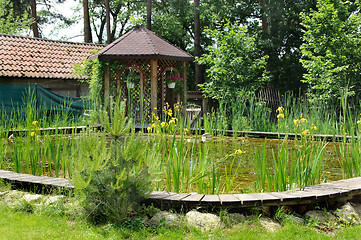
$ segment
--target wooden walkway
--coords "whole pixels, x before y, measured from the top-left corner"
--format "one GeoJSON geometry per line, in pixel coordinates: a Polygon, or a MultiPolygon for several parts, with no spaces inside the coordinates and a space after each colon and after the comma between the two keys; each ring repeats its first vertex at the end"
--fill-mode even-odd
{"type": "Polygon", "coordinates": [[[36,192],[50,192],[56,189],[62,191],[73,191],[74,187],[69,181],[68,179],[43,176],[37,176],[29,174],[25,174],[17,173],[9,171],[0,170],[0,179],[1,179],[17,188],[29,190],[36,192]]]}
{"type": "MultiPolygon", "coordinates": [[[[226,136],[248,137],[259,138],[270,138],[274,139],[281,138],[295,139],[297,135],[298,139],[302,136],[301,134],[289,133],[266,132],[254,131],[243,131],[223,130],[213,130],[213,131],[221,133],[226,136]]],[[[354,138],[357,139],[357,136],[341,135],[332,135],[318,134],[314,134],[313,136],[315,140],[334,141],[342,141],[345,137],[346,139],[350,139],[354,138]]],[[[198,131],[201,133],[205,133],[205,129],[190,129],[195,132],[198,131]]]]}
{"type": "MultiPolygon", "coordinates": [[[[287,206],[307,204],[313,204],[331,201],[343,201],[361,195],[361,177],[331,182],[307,187],[303,190],[280,192],[263,193],[214,195],[208,195],[193,193],[177,193],[153,191],[145,202],[151,204],[165,208],[195,208],[195,207],[216,209],[221,208],[236,209],[260,206],[266,207],[271,206],[287,206]]],[[[66,191],[73,191],[74,187],[67,179],[41,176],[37,176],[26,174],[21,174],[13,172],[0,170],[0,179],[10,183],[16,187],[24,188],[33,190],[34,189],[39,192],[50,191],[55,188],[66,191]]]]}
{"type": "MultiPolygon", "coordinates": [[[[244,131],[222,130],[215,130],[213,131],[222,132],[226,136],[232,136],[243,137],[245,136],[257,138],[282,138],[295,139],[297,135],[297,137],[301,137],[301,134],[289,133],[264,132],[254,131],[244,131]]],[[[86,126],[70,127],[48,128],[43,128],[39,130],[41,135],[46,133],[51,134],[59,133],[70,134],[75,132],[78,133],[87,129],[88,128],[100,130],[103,130],[101,125],[94,126],[86,126]]],[[[326,135],[316,134],[312,136],[316,139],[327,141],[342,141],[346,136],[346,139],[357,138],[356,136],[332,135],[326,135]]],[[[11,135],[17,136],[26,133],[32,130],[11,130],[7,132],[5,137],[9,137],[11,135]]],[[[142,130],[146,132],[146,128],[150,125],[145,123],[143,127],[139,124],[135,124],[135,132],[142,130]]],[[[196,132],[205,133],[205,129],[191,128],[191,130],[194,134],[196,132]]]]}

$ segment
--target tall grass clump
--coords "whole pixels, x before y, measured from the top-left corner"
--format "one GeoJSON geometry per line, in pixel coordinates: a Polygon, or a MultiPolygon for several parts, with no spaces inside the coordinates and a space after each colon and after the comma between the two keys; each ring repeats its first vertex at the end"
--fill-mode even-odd
{"type": "Polygon", "coordinates": [[[161,190],[165,190],[175,192],[190,192],[195,191],[201,193],[205,193],[214,194],[219,192],[220,178],[216,163],[209,155],[209,149],[206,142],[204,143],[199,140],[197,135],[192,139],[185,140],[185,136],[189,133],[189,129],[184,127],[185,122],[180,110],[180,104],[175,104],[173,109],[167,104],[163,110],[163,117],[159,117],[153,114],[151,123],[147,130],[151,134],[151,148],[160,154],[160,158],[155,158],[161,161],[155,161],[148,166],[152,166],[156,162],[159,168],[156,172],[160,174],[154,189],[161,190]]]}
{"type": "Polygon", "coordinates": [[[208,153],[207,143],[202,143],[196,140],[191,143],[185,143],[182,133],[180,140],[176,141],[174,136],[168,151],[166,149],[163,156],[165,167],[166,190],[174,192],[191,192],[195,191],[199,193],[211,194],[215,194],[219,193],[220,187],[220,176],[215,162],[208,153]]]}
{"type": "Polygon", "coordinates": [[[110,142],[106,143],[105,139],[106,137],[105,133],[87,132],[80,135],[81,147],[79,151],[78,159],[76,159],[73,181],[79,194],[82,198],[83,205],[88,214],[90,220],[96,223],[111,222],[118,223],[124,220],[137,209],[142,199],[148,194],[151,189],[151,180],[148,168],[145,163],[147,153],[147,148],[137,140],[134,131],[130,131],[132,124],[132,120],[125,117],[125,103],[118,99],[116,100],[110,100],[109,104],[100,114],[100,122],[104,127],[110,138],[110,142]]]}
{"type": "Polygon", "coordinates": [[[0,169],[4,169],[8,163],[7,157],[7,153],[9,149],[9,147],[8,143],[6,139],[8,134],[6,131],[4,131],[3,127],[0,126],[0,169]]]}
{"type": "Polygon", "coordinates": [[[255,93],[247,90],[243,90],[236,99],[230,102],[232,124],[231,125],[232,130],[237,131],[248,131],[252,130],[261,131],[267,131],[272,124],[271,117],[271,109],[267,107],[266,103],[257,97],[255,93]]]}
{"type": "Polygon", "coordinates": [[[347,140],[345,136],[341,143],[335,143],[335,149],[338,155],[338,158],[339,162],[343,175],[344,178],[350,178],[357,177],[361,176],[361,137],[360,133],[357,137],[353,137],[349,140],[347,140]]]}
{"type": "MultiPolygon", "coordinates": [[[[292,189],[302,189],[308,186],[320,183],[324,181],[323,164],[323,156],[325,148],[327,144],[322,141],[316,141],[314,138],[314,132],[318,128],[314,125],[309,123],[307,119],[306,120],[301,113],[300,118],[293,120],[294,130],[296,134],[296,139],[290,144],[286,138],[281,141],[276,150],[272,149],[272,156],[270,160],[266,153],[266,140],[262,150],[258,150],[255,155],[255,161],[257,177],[256,178],[255,187],[256,191],[284,191],[292,189]]],[[[282,126],[286,115],[283,107],[279,107],[277,110],[278,125],[282,126]]]]}
{"type": "Polygon", "coordinates": [[[255,155],[256,175],[255,190],[259,192],[268,191],[285,191],[293,189],[302,189],[308,186],[324,182],[324,178],[322,158],[324,152],[325,144],[321,142],[302,142],[306,145],[293,148],[293,146],[289,146],[286,141],[282,141],[276,150],[272,150],[272,155],[270,160],[266,154],[266,143],[264,146],[263,150],[257,151],[255,155]]]}
{"type": "Polygon", "coordinates": [[[353,115],[347,102],[347,92],[345,92],[341,98],[342,118],[342,124],[341,126],[345,134],[343,134],[342,143],[335,143],[335,149],[338,155],[339,162],[344,178],[350,178],[357,177],[361,176],[361,127],[360,129],[361,120],[354,119],[353,115]],[[346,138],[346,131],[351,132],[352,136],[350,140],[346,138]],[[356,134],[353,133],[356,131],[356,134]]]}
{"type": "Polygon", "coordinates": [[[268,105],[253,92],[245,90],[240,91],[239,96],[233,99],[220,100],[218,109],[204,116],[203,121],[205,131],[209,132],[213,135],[222,133],[222,130],[247,131],[283,132],[288,133],[294,132],[293,125],[293,121],[302,114],[307,116],[308,120],[318,127],[316,134],[344,135],[346,133],[349,135],[357,134],[357,127],[354,123],[360,113],[359,106],[357,98],[348,99],[347,89],[344,89],[339,100],[332,102],[327,102],[315,99],[310,100],[304,96],[291,93],[285,93],[279,105],[283,110],[284,118],[280,124],[272,112],[276,109],[270,109],[268,105]]]}

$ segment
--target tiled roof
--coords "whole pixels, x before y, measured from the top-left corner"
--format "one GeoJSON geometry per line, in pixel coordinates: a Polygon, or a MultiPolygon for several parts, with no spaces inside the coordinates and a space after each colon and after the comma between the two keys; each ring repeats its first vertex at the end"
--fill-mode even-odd
{"type": "Polygon", "coordinates": [[[16,77],[35,78],[76,79],[81,78],[74,75],[74,64],[79,63],[92,54],[94,50],[99,50],[105,46],[102,45],[56,41],[37,38],[24,37],[0,34],[0,77],[16,77]]]}
{"type": "MultiPolygon", "coordinates": [[[[121,37],[101,50],[101,52],[97,55],[101,59],[146,59],[157,58],[173,60],[180,61],[192,61],[194,60],[193,56],[182,50],[172,45],[166,41],[159,37],[149,30],[145,28],[141,27],[137,27],[125,34],[121,37]]],[[[92,56],[92,58],[96,57],[96,56],[92,56]]]]}

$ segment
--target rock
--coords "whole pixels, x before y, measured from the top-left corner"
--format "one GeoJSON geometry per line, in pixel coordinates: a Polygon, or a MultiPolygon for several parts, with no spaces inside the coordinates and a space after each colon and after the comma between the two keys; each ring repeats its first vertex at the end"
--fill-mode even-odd
{"type": "Polygon", "coordinates": [[[207,213],[201,213],[194,210],[189,212],[186,215],[186,219],[189,225],[196,227],[202,230],[203,231],[209,231],[214,229],[218,229],[223,227],[220,217],[217,216],[213,214],[207,213]]]}
{"type": "Polygon", "coordinates": [[[346,224],[354,224],[352,223],[361,224],[360,217],[356,211],[350,203],[347,203],[338,209],[333,212],[339,219],[342,222],[346,224]]]}
{"type": "Polygon", "coordinates": [[[201,138],[202,143],[203,142],[204,142],[208,141],[206,140],[212,138],[212,135],[208,133],[204,133],[201,138]]]}
{"type": "Polygon", "coordinates": [[[47,197],[45,201],[45,205],[48,205],[59,202],[60,201],[66,197],[63,195],[54,195],[56,196],[51,196],[47,197]]]}
{"type": "Polygon", "coordinates": [[[212,138],[212,135],[209,133],[205,133],[201,136],[207,138],[212,138]]]}
{"type": "Polygon", "coordinates": [[[15,190],[11,190],[7,192],[4,196],[4,201],[7,202],[12,202],[21,198],[24,194],[25,193],[15,190]]]}
{"type": "Polygon", "coordinates": [[[149,224],[156,226],[162,225],[167,226],[173,226],[177,224],[178,224],[181,219],[181,218],[178,214],[170,213],[166,211],[161,211],[157,213],[149,220],[149,224]]]}
{"type": "Polygon", "coordinates": [[[337,222],[337,218],[332,214],[328,212],[319,210],[311,210],[313,211],[309,211],[304,215],[314,221],[318,222],[322,224],[328,224],[332,222],[337,222]]]}
{"type": "Polygon", "coordinates": [[[29,203],[37,203],[41,202],[41,201],[43,197],[42,195],[36,194],[26,194],[21,198],[24,200],[29,203]]]}
{"type": "Polygon", "coordinates": [[[284,217],[284,220],[289,222],[295,225],[304,225],[305,223],[304,219],[301,218],[297,216],[290,214],[292,215],[287,215],[287,213],[284,217]]]}
{"type": "Polygon", "coordinates": [[[231,213],[229,214],[228,215],[228,223],[226,224],[232,225],[236,225],[242,223],[246,221],[246,217],[242,214],[238,213],[231,213]]]}
{"type": "Polygon", "coordinates": [[[281,224],[270,218],[266,217],[261,217],[259,221],[262,226],[263,227],[267,230],[271,232],[274,232],[280,229],[281,229],[281,224]]]}

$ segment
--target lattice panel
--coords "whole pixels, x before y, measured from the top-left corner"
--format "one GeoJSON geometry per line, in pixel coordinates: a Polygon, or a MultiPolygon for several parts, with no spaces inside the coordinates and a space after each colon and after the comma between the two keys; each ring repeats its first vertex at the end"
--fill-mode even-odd
{"type": "Polygon", "coordinates": [[[120,95],[122,99],[127,99],[127,111],[129,115],[129,109],[131,106],[131,113],[130,115],[134,118],[136,122],[141,122],[142,114],[144,117],[144,121],[148,121],[150,114],[150,105],[151,101],[150,98],[151,94],[150,83],[150,68],[149,61],[143,60],[129,60],[127,61],[118,61],[119,65],[117,69],[114,77],[117,87],[117,94],[121,94],[120,95]],[[130,67],[132,70],[130,71],[135,71],[140,74],[139,76],[139,80],[134,83],[134,88],[128,88],[126,82],[126,77],[129,72],[130,67]]]}
{"type": "MultiPolygon", "coordinates": [[[[115,71],[111,73],[111,89],[117,89],[111,93],[118,96],[119,93],[122,99],[127,99],[127,111],[129,114],[129,101],[131,106],[131,114],[137,122],[140,122],[142,114],[143,114],[145,122],[149,122],[152,110],[151,107],[151,73],[150,60],[142,59],[132,59],[128,60],[118,60],[119,67],[115,71]],[[130,67],[140,72],[142,76],[142,82],[139,80],[135,85],[133,89],[128,89],[126,83],[126,77],[130,67]],[[128,98],[128,97],[130,97],[130,102],[128,98]],[[143,96],[143,102],[141,100],[143,96]]],[[[183,77],[179,67],[179,62],[170,60],[158,59],[157,78],[157,96],[158,116],[162,115],[162,110],[165,105],[167,97],[170,98],[169,90],[167,87],[163,74],[166,69],[172,67],[177,69],[180,73],[180,77],[183,77]]],[[[181,94],[179,99],[175,97],[172,101],[175,103],[179,100],[183,101],[183,94],[181,94]]]]}

